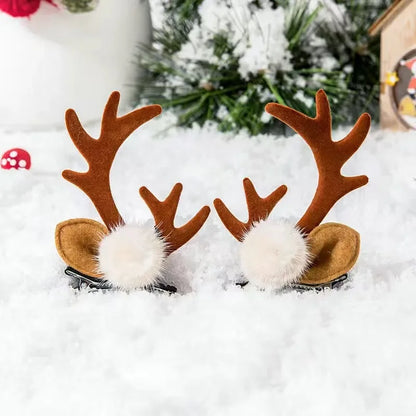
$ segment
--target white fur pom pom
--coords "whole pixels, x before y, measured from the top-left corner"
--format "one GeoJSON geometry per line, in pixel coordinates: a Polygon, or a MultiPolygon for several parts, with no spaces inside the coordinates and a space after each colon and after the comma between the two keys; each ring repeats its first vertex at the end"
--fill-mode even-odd
{"type": "Polygon", "coordinates": [[[306,241],[300,230],[286,222],[273,222],[263,221],[255,224],[251,230],[247,233],[242,244],[241,251],[241,264],[242,270],[246,278],[252,283],[261,288],[268,289],[279,289],[291,283],[298,281],[308,266],[309,262],[309,254],[306,241]]]}
{"type": "Polygon", "coordinates": [[[103,274],[105,278],[115,286],[122,289],[129,290],[147,287],[155,283],[163,270],[164,262],[166,257],[165,250],[165,243],[157,234],[153,227],[136,225],[124,225],[117,228],[103,238],[100,243],[98,255],[99,271],[103,274]]]}

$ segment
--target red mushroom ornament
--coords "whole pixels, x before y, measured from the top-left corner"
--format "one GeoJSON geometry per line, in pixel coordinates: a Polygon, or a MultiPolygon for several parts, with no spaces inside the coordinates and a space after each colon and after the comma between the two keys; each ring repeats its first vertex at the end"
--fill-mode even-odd
{"type": "Polygon", "coordinates": [[[15,169],[21,170],[22,169],[30,169],[31,165],[31,159],[30,155],[26,150],[18,148],[13,148],[4,153],[1,159],[1,168],[6,170],[15,169]]]}

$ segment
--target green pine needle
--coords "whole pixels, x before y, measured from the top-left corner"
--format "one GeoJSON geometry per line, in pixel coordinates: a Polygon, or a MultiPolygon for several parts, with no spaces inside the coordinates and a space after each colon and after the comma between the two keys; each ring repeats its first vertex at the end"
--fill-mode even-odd
{"type": "Polygon", "coordinates": [[[61,0],[64,7],[69,11],[73,13],[80,13],[89,12],[94,10],[96,6],[97,0],[61,0]]]}
{"type": "MultiPolygon", "coordinates": [[[[145,74],[137,85],[136,105],[143,100],[160,104],[167,108],[172,108],[178,115],[178,125],[189,126],[195,123],[202,125],[208,121],[216,123],[220,131],[237,131],[243,129],[254,135],[272,130],[282,133],[287,131],[286,127],[265,117],[264,107],[270,100],[292,107],[312,117],[315,113],[314,95],[318,89],[324,88],[330,100],[334,116],[334,126],[344,123],[354,123],[360,112],[367,111],[377,120],[378,112],[379,78],[378,74],[379,58],[379,39],[369,37],[368,28],[381,12],[390,4],[392,0],[334,0],[346,10],[343,16],[334,15],[323,2],[311,11],[307,0],[269,0],[273,8],[282,7],[286,9],[285,33],[288,43],[293,70],[253,74],[247,79],[243,79],[239,72],[239,57],[235,55],[235,45],[231,44],[226,33],[213,33],[211,38],[213,53],[218,59],[218,64],[199,60],[177,61],[175,55],[189,39],[189,33],[200,20],[198,9],[204,0],[166,0],[164,4],[168,16],[163,29],[155,31],[153,47],[140,47],[138,59],[140,67],[145,69],[145,74]],[[336,64],[332,70],[316,67],[314,57],[318,53],[330,57],[336,64]],[[321,46],[310,47],[311,37],[323,39],[321,46]]],[[[262,8],[263,1],[252,1],[252,7],[262,8]]]]}

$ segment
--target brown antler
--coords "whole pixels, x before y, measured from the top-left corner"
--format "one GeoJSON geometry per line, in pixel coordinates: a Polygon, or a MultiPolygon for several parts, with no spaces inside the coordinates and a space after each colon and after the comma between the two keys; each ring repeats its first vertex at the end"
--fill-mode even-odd
{"type": "Polygon", "coordinates": [[[167,255],[176,250],[192,238],[200,229],[205,222],[210,212],[210,208],[206,205],[186,224],[179,228],[175,228],[174,221],[181,193],[183,188],[182,184],[177,183],[173,188],[168,196],[164,201],[160,201],[145,187],[140,188],[139,193],[146,203],[153,215],[156,227],[167,243],[167,255]]]}
{"type": "Polygon", "coordinates": [[[244,223],[238,220],[228,209],[221,199],[215,199],[214,204],[216,210],[222,222],[232,235],[239,241],[243,241],[245,235],[252,225],[256,222],[267,219],[267,218],[275,206],[285,194],[287,192],[287,188],[284,184],[278,188],[265,198],[261,198],[256,191],[254,186],[250,179],[245,178],[243,183],[248,210],[248,221],[244,223]]]}
{"type": "Polygon", "coordinates": [[[67,129],[73,142],[88,163],[89,167],[88,171],[83,173],[65,170],[62,174],[65,179],[81,188],[94,204],[103,221],[109,230],[116,226],[124,223],[114,202],[110,187],[109,174],[115,155],[122,144],[133,131],[143,124],[161,113],[161,107],[157,105],[151,105],[136,110],[121,117],[117,117],[120,96],[120,92],[113,92],[109,98],[102,117],[101,133],[99,139],[93,139],[83,128],[75,111],[71,109],[67,110],[65,117],[67,129]]]}
{"type": "Polygon", "coordinates": [[[310,205],[297,225],[307,234],[320,224],[329,211],[338,200],[351,191],[367,184],[368,180],[367,176],[344,177],[341,173],[341,168],[362,144],[368,133],[372,121],[368,113],[362,114],[349,134],[343,140],[336,142],[332,141],[331,126],[331,116],[328,98],[323,90],[319,90],[316,95],[316,118],[311,118],[302,113],[280,104],[270,103],[266,105],[266,111],[296,131],[306,142],[310,146],[315,158],[319,174],[318,186],[314,197],[310,205]]]}

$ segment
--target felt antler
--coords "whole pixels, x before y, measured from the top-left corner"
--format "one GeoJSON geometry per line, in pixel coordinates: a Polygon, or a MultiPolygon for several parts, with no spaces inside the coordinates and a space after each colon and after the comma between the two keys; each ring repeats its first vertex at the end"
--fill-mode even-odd
{"type": "Polygon", "coordinates": [[[183,188],[182,184],[177,183],[173,188],[168,196],[164,201],[160,201],[145,187],[141,187],[139,192],[151,211],[155,220],[156,227],[168,244],[166,250],[168,255],[176,250],[192,238],[200,229],[205,222],[210,212],[210,208],[205,206],[187,223],[181,227],[177,228],[173,225],[181,193],[183,188]]]}
{"type": "Polygon", "coordinates": [[[280,104],[270,103],[266,105],[266,111],[273,116],[283,122],[297,132],[306,142],[313,152],[319,174],[318,186],[314,198],[297,225],[307,234],[317,227],[337,201],[350,192],[368,183],[368,177],[363,175],[352,177],[346,177],[341,174],[341,169],[346,162],[359,148],[368,134],[371,122],[370,114],[362,114],[351,131],[345,138],[338,142],[332,141],[331,114],[328,98],[323,90],[319,90],[316,95],[316,118],[311,118],[302,113],[280,104]]]}
{"type": "Polygon", "coordinates": [[[65,179],[81,188],[92,201],[106,226],[109,230],[124,222],[116,206],[111,193],[109,177],[111,167],[118,149],[131,133],[143,124],[161,113],[161,107],[157,105],[152,105],[141,108],[121,117],[117,117],[120,96],[120,92],[113,92],[109,98],[102,117],[101,133],[99,139],[93,139],[83,128],[75,111],[71,109],[67,110],[65,118],[67,129],[73,142],[88,163],[89,167],[88,171],[83,173],[66,170],[62,174],[65,179]]]}
{"type": "Polygon", "coordinates": [[[319,174],[318,186],[313,200],[295,227],[286,222],[264,222],[278,201],[283,197],[287,190],[285,186],[281,186],[265,199],[260,198],[250,180],[244,179],[244,185],[249,215],[248,221],[244,223],[235,218],[221,200],[215,199],[214,205],[223,223],[233,236],[242,242],[240,252],[241,266],[244,276],[251,282],[262,288],[278,289],[296,283],[310,287],[321,285],[331,285],[344,280],[346,274],[353,267],[358,257],[360,244],[359,233],[344,225],[329,223],[318,226],[332,207],[338,200],[351,191],[364,185],[369,181],[366,176],[345,177],[341,173],[341,168],[361,145],[368,133],[370,126],[370,115],[364,114],[360,117],[350,133],[343,140],[336,142],[332,141],[331,127],[331,115],[328,99],[324,91],[320,90],[316,95],[316,118],[311,118],[297,111],[282,105],[271,103],[266,106],[266,111],[292,128],[301,135],[313,152],[319,174]]]}
{"type": "Polygon", "coordinates": [[[249,178],[245,178],[243,183],[248,210],[248,221],[244,223],[240,221],[231,213],[222,200],[218,198],[214,200],[214,205],[219,216],[225,226],[234,237],[239,241],[243,241],[245,235],[252,225],[254,223],[267,218],[275,206],[286,193],[288,188],[284,185],[282,185],[265,198],[261,198],[256,191],[253,184],[249,178]]]}
{"type": "Polygon", "coordinates": [[[93,220],[82,218],[65,221],[56,226],[55,240],[58,252],[77,278],[90,283],[94,279],[105,279],[111,286],[129,290],[140,288],[157,289],[175,292],[175,288],[163,284],[158,280],[162,277],[166,257],[184,244],[196,234],[205,222],[210,212],[209,207],[205,206],[186,224],[178,228],[173,225],[182,189],[182,184],[176,184],[165,201],[158,201],[147,188],[141,188],[140,193],[152,212],[155,220],[155,228],[137,224],[125,224],[114,202],[110,188],[109,176],[112,163],[119,148],[129,135],[142,124],[161,113],[161,107],[157,105],[148,106],[134,111],[122,117],[117,116],[120,94],[114,91],[110,97],[105,108],[102,119],[101,133],[99,139],[94,139],[87,134],[73,109],[66,112],[67,127],[73,142],[90,165],[86,173],[75,172],[67,170],[63,172],[63,177],[82,189],[92,201],[106,226],[93,220]]]}

